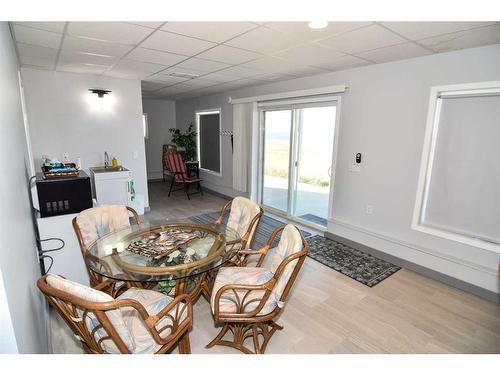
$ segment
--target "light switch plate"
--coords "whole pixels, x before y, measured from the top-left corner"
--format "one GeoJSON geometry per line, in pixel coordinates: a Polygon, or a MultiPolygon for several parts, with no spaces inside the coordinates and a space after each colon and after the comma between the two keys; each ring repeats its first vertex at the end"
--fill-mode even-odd
{"type": "Polygon", "coordinates": [[[134,159],[138,159],[138,152],[136,151],[134,151],[133,156],[134,159]]]}
{"type": "Polygon", "coordinates": [[[62,154],[62,160],[64,163],[68,163],[69,161],[69,154],[66,152],[62,154]]]}
{"type": "Polygon", "coordinates": [[[361,165],[357,163],[353,162],[355,163],[351,163],[349,167],[349,171],[354,172],[360,172],[361,168],[361,165]]]}

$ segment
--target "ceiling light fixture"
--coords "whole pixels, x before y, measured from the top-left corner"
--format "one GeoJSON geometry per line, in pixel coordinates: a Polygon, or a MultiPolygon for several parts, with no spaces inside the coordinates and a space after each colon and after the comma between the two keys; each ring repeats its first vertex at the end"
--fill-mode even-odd
{"type": "Polygon", "coordinates": [[[103,98],[104,96],[105,95],[111,93],[111,90],[97,89],[89,89],[90,92],[97,95],[99,98],[103,98]]]}
{"type": "Polygon", "coordinates": [[[308,26],[312,29],[322,29],[327,27],[328,26],[328,22],[326,21],[312,21],[308,23],[308,26]]]}

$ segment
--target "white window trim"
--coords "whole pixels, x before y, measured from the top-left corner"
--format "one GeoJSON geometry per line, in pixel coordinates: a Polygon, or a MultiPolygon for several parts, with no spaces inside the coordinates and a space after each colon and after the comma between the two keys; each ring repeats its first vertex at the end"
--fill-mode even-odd
{"type": "Polygon", "coordinates": [[[431,171],[432,171],[441,106],[441,98],[448,97],[482,95],[486,95],[494,93],[500,93],[500,81],[493,81],[489,82],[484,82],[452,85],[440,86],[435,86],[431,88],[429,105],[420,170],[418,181],[417,191],[411,227],[414,230],[464,244],[495,252],[500,254],[500,245],[495,243],[451,231],[435,228],[425,225],[422,221],[425,211],[431,171]]]}
{"type": "Polygon", "coordinates": [[[221,133],[222,113],[221,108],[215,108],[211,109],[199,110],[195,112],[196,120],[195,118],[197,137],[197,151],[199,166],[200,171],[220,177],[222,177],[222,137],[221,133]],[[200,141],[200,136],[199,121],[200,115],[208,115],[210,114],[219,114],[219,172],[214,171],[201,167],[202,163],[201,164],[200,141]]]}

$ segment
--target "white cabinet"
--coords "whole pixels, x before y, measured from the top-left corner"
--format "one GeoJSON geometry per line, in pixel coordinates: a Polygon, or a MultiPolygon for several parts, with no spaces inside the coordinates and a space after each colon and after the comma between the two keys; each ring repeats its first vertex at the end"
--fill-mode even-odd
{"type": "Polygon", "coordinates": [[[124,168],[99,168],[90,168],[94,198],[96,199],[98,205],[113,204],[130,206],[131,202],[131,172],[124,168]]]}

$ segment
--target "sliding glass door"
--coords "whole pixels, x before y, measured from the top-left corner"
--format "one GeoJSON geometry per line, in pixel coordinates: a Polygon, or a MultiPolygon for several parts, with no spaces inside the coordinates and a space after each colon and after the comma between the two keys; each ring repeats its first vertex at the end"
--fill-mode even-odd
{"type": "Polygon", "coordinates": [[[263,145],[263,174],[262,204],[283,212],[288,212],[289,171],[292,122],[292,110],[272,110],[263,112],[265,128],[265,135],[263,145]]]}
{"type": "Polygon", "coordinates": [[[294,103],[276,108],[270,107],[262,107],[261,112],[262,146],[261,203],[265,206],[288,216],[326,228],[331,204],[331,189],[333,165],[337,106],[337,101],[324,102],[294,103]]]}

